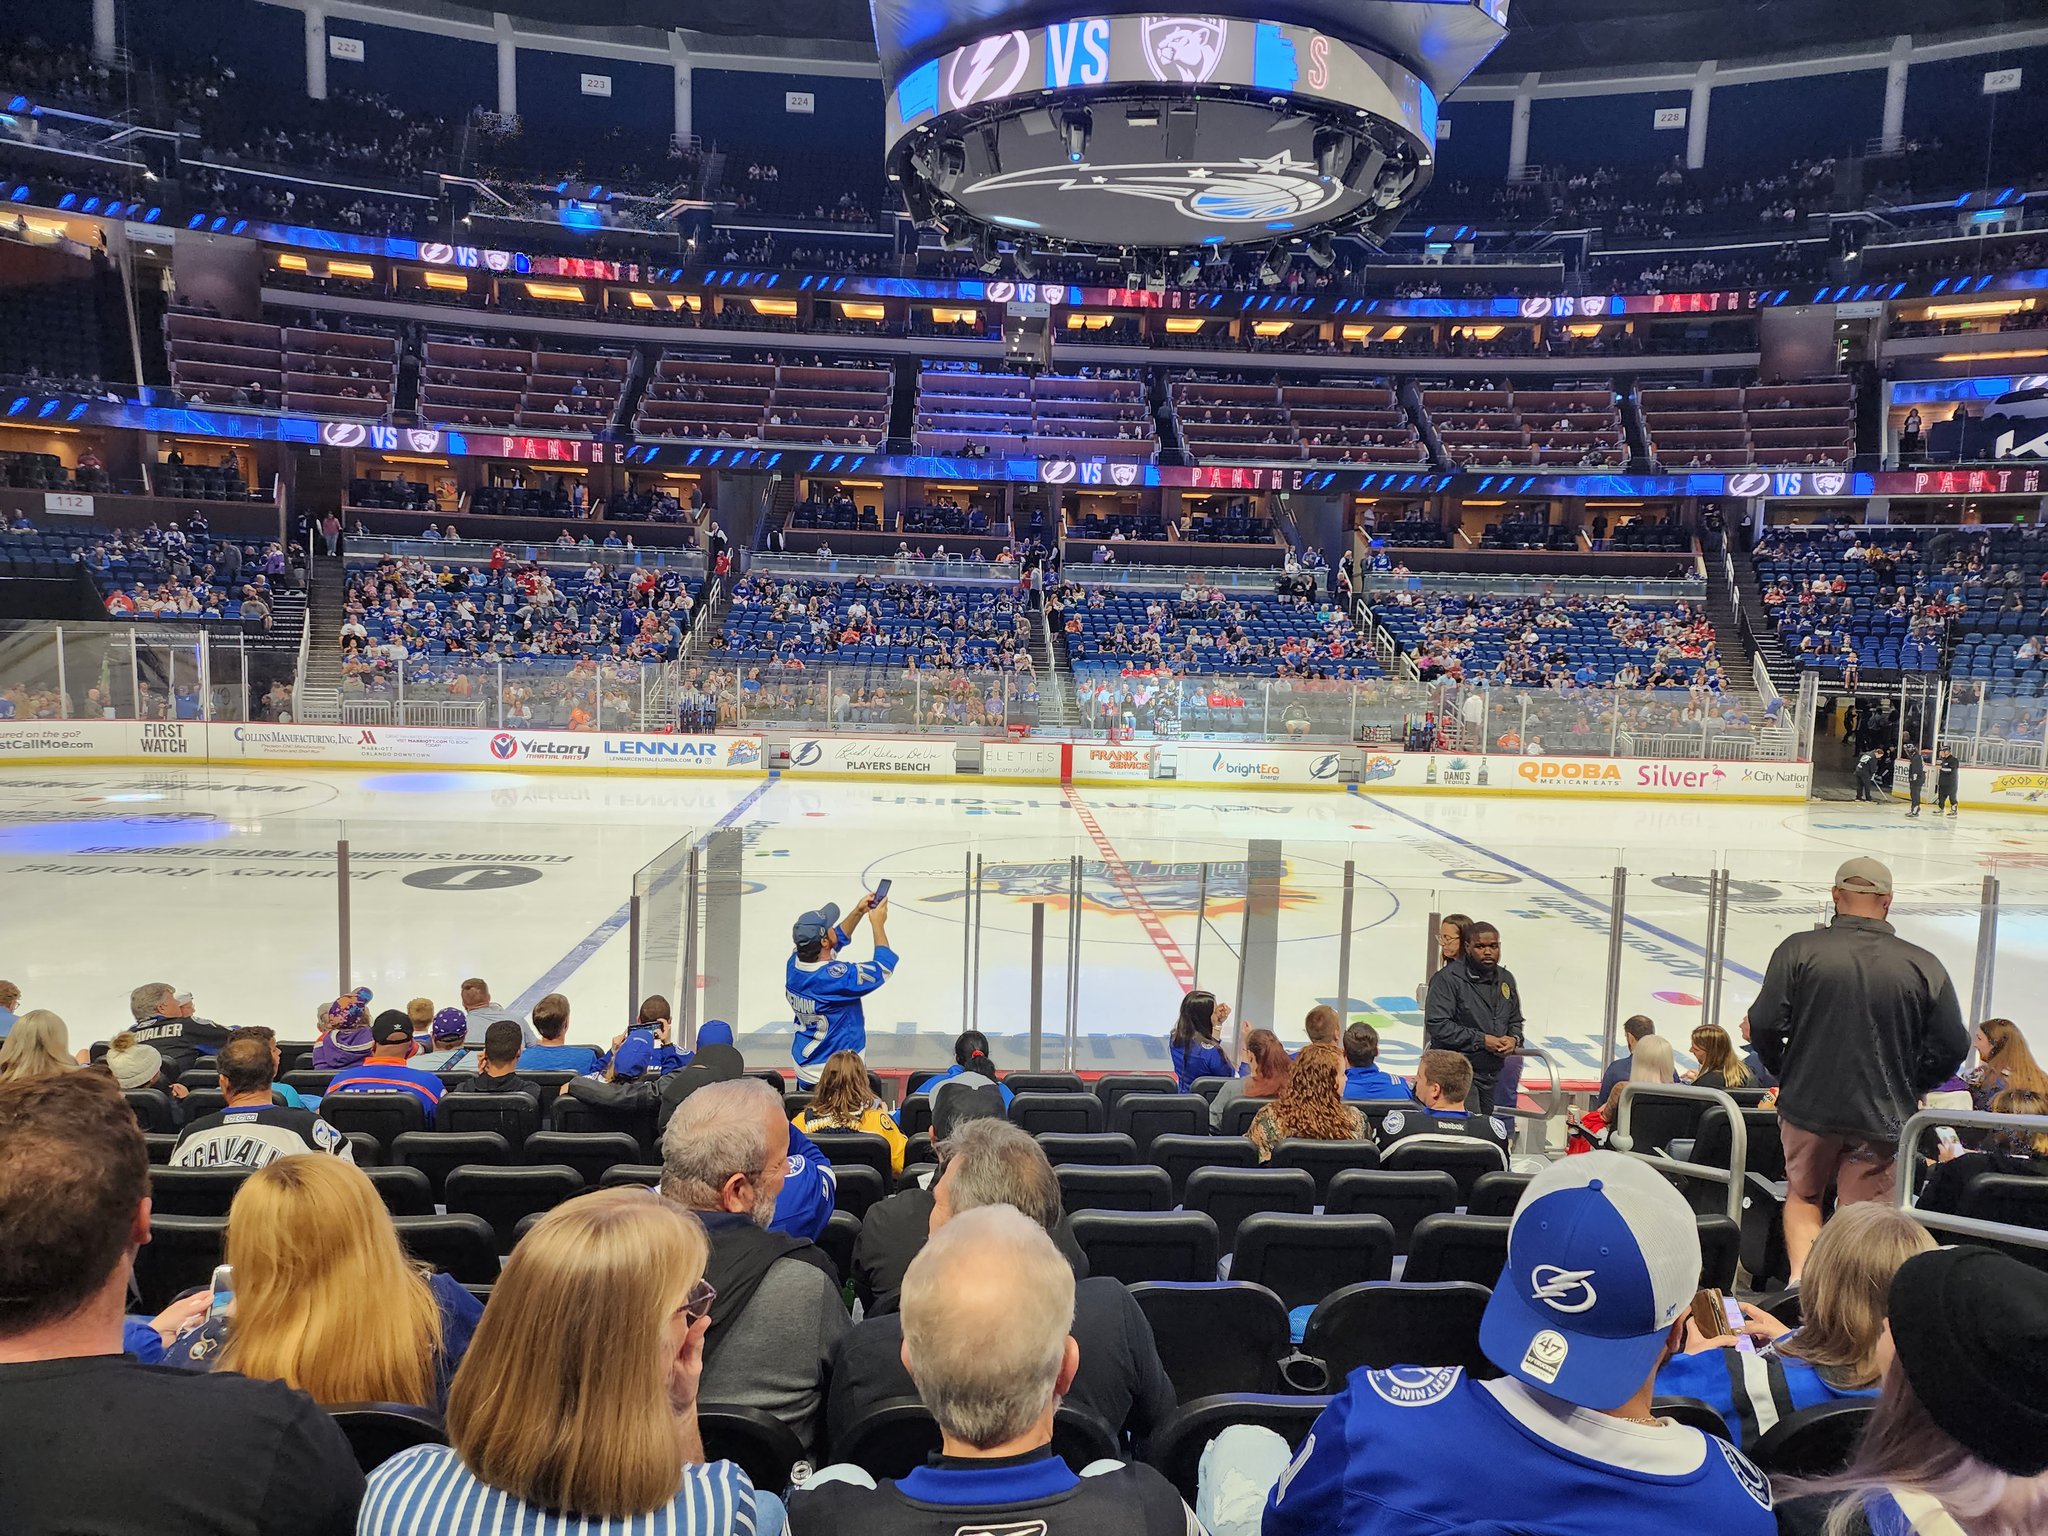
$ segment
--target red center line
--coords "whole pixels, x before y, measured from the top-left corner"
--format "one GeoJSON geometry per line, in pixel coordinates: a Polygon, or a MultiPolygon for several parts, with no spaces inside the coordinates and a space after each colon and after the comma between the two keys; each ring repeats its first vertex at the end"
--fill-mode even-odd
{"type": "Polygon", "coordinates": [[[1072,786],[1063,786],[1064,797],[1081,822],[1100,854],[1110,879],[1123,896],[1130,911],[1139,919],[1154,946],[1185,993],[1195,986],[1194,968],[1144,895],[1126,863],[1111,844],[1092,811],[1072,786]]]}

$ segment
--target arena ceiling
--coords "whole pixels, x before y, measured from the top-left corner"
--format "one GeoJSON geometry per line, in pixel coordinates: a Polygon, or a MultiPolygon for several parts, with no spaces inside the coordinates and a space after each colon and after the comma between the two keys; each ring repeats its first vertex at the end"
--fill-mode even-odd
{"type": "MultiPolygon", "coordinates": [[[[1484,75],[1569,71],[1790,54],[1901,34],[1969,31],[2048,20],[2048,0],[1955,0],[1932,10],[1921,0],[1510,0],[1508,39],[1485,65],[1484,75]]],[[[490,8],[543,24],[680,29],[723,38],[770,38],[795,42],[874,43],[869,0],[494,0],[490,8]]],[[[1291,9],[1283,0],[1260,7],[1284,21],[1291,9]]],[[[976,0],[961,0],[957,7],[934,3],[934,9],[973,11],[976,0]]],[[[1075,15],[1091,9],[1077,2],[1075,15]]]]}

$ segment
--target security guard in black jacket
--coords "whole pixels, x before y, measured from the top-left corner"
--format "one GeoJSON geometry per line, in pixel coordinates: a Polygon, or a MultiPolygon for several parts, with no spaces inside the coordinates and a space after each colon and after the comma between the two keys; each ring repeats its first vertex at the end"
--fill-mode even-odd
{"type": "Polygon", "coordinates": [[[1492,1114],[1495,1091],[1504,1059],[1521,1045],[1525,1026],[1519,990],[1512,973],[1500,965],[1501,941],[1497,928],[1487,922],[1473,925],[1460,956],[1437,971],[1430,981],[1425,1002],[1424,1049],[1445,1049],[1463,1055],[1473,1066],[1473,1081],[1468,1103],[1469,1112],[1484,1117],[1492,1114]]]}

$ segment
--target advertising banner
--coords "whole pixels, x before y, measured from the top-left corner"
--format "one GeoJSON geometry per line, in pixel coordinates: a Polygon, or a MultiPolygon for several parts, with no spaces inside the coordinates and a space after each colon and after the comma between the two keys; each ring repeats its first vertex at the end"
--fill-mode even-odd
{"type": "Polygon", "coordinates": [[[1157,749],[1151,745],[1129,744],[1102,745],[1091,744],[1075,744],[1072,750],[1071,777],[1076,780],[1145,780],[1153,777],[1157,749]]]}
{"type": "Polygon", "coordinates": [[[982,772],[984,776],[1038,779],[1051,782],[1061,779],[1064,745],[1058,742],[1026,741],[993,741],[984,744],[982,751],[982,772]]]}
{"type": "Polygon", "coordinates": [[[0,722],[0,761],[37,758],[48,759],[109,757],[126,755],[133,727],[120,721],[12,721],[0,722]]]}
{"type": "Polygon", "coordinates": [[[1958,790],[1963,808],[1979,807],[2013,810],[2048,811],[2048,772],[2040,769],[1962,767],[1959,772],[1958,790]]]}
{"type": "Polygon", "coordinates": [[[790,768],[799,773],[843,774],[874,774],[931,777],[951,775],[957,771],[957,750],[953,740],[908,740],[888,738],[796,737],[790,743],[790,768]]]}
{"type": "Polygon", "coordinates": [[[1177,751],[1176,780],[1191,783],[1224,783],[1294,787],[1341,787],[1341,776],[1349,751],[1326,747],[1306,748],[1211,746],[1183,743],[1177,751]]]}
{"type": "Polygon", "coordinates": [[[1478,791],[1588,798],[1749,799],[1804,799],[1810,791],[1811,765],[1791,762],[1746,763],[1686,760],[1541,757],[1445,753],[1364,752],[1357,772],[1360,791],[1478,791]]]}

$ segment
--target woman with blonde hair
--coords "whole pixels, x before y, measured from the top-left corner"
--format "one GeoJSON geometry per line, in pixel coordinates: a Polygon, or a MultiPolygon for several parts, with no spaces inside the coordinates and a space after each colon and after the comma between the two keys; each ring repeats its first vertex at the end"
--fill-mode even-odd
{"type": "Polygon", "coordinates": [[[1658,1395],[1700,1398],[1716,1409],[1742,1444],[1751,1444],[1788,1412],[1844,1398],[1876,1396],[1890,1360],[1886,1305],[1892,1278],[1909,1258],[1937,1246],[1929,1232],[1908,1213],[1883,1202],[1865,1202],[1842,1208],[1821,1230],[1801,1279],[1801,1323],[1796,1329],[1750,1303],[1738,1303],[1744,1319],[1739,1332],[1755,1342],[1756,1353],[1741,1352],[1733,1332],[1707,1338],[1688,1321],[1685,1353],[1672,1358],[1657,1375],[1658,1395]]]}
{"type": "Polygon", "coordinates": [[[856,1051],[839,1051],[828,1058],[809,1106],[795,1117],[793,1124],[807,1135],[823,1130],[857,1131],[878,1135],[888,1142],[893,1172],[899,1174],[903,1171],[907,1138],[887,1109],[873,1093],[864,1061],[856,1051]]]}
{"type": "Polygon", "coordinates": [[[52,1011],[37,1008],[21,1016],[15,1026],[0,1044],[0,1083],[27,1081],[55,1075],[74,1069],[77,1065],[69,1051],[68,1028],[63,1019],[52,1011]]]}
{"type": "Polygon", "coordinates": [[[1957,1245],[1908,1258],[1892,1279],[1887,1300],[1890,1354],[1878,1402],[1847,1471],[1816,1481],[1781,1481],[1774,1488],[1780,1532],[1788,1536],[2037,1536],[2048,1527],[2048,1411],[2040,1387],[2048,1365],[2048,1276],[2000,1252],[1957,1245]]]}
{"type": "Polygon", "coordinates": [[[1727,1032],[1715,1025],[1703,1024],[1693,1030],[1690,1040],[1691,1052],[1699,1063],[1699,1069],[1690,1081],[1696,1086],[1726,1089],[1739,1089],[1749,1086],[1750,1080],[1747,1068],[1727,1032]]]}
{"type": "Polygon", "coordinates": [[[224,1255],[234,1274],[232,1311],[174,1342],[166,1364],[229,1370],[251,1377],[280,1380],[326,1406],[371,1401],[437,1407],[483,1310],[472,1295],[445,1273],[427,1273],[407,1257],[378,1191],[359,1168],[337,1157],[300,1156],[280,1158],[248,1176],[230,1206],[224,1255]]]}
{"type": "Polygon", "coordinates": [[[1258,1151],[1260,1163],[1269,1162],[1275,1147],[1285,1138],[1336,1141],[1372,1139],[1362,1112],[1343,1102],[1344,1059],[1338,1047],[1324,1042],[1305,1047],[1294,1060],[1288,1084],[1278,1097],[1259,1111],[1247,1134],[1258,1151]]]}
{"type": "Polygon", "coordinates": [[[703,1279],[709,1244],[695,1216],[642,1190],[612,1189],[583,1195],[550,1211],[513,1249],[450,1395],[446,1417],[450,1445],[417,1447],[388,1460],[372,1474],[358,1521],[358,1536],[510,1536],[641,1536],[774,1536],[784,1528],[783,1506],[729,1462],[706,1463],[695,1411],[713,1289],[703,1279]]]}
{"type": "Polygon", "coordinates": [[[1988,1109],[1992,1098],[2009,1089],[2016,1089],[2037,1095],[2048,1095],[2048,1075],[2036,1061],[2026,1040],[2016,1024],[2009,1019],[1995,1018],[1983,1022],[1976,1029],[1974,1043],[1979,1063],[1969,1080],[1977,1109],[1988,1109]]]}

